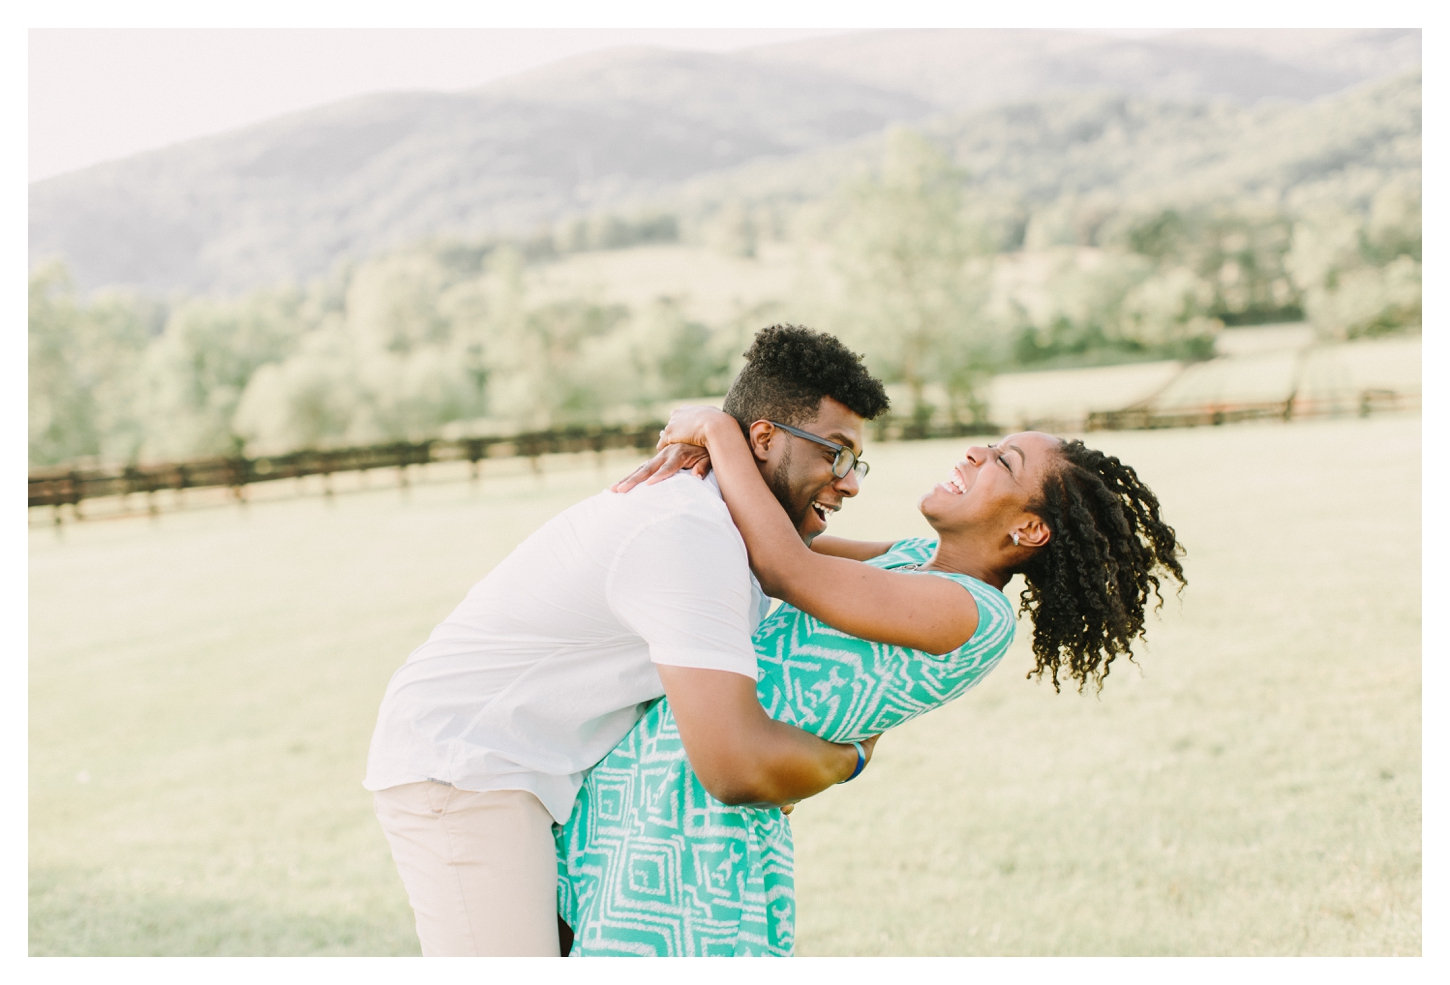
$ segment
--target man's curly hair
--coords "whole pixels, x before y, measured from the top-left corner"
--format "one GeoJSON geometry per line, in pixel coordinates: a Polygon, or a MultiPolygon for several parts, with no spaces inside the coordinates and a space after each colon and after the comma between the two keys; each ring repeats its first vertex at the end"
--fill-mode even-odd
{"type": "Polygon", "coordinates": [[[777,324],[761,329],[744,355],[747,363],[732,384],[722,409],[738,420],[743,430],[756,420],[767,419],[797,427],[815,418],[822,398],[832,397],[864,419],[874,419],[890,406],[882,383],[868,373],[860,358],[833,336],[797,325],[777,324]]]}
{"type": "Polygon", "coordinates": [[[1051,530],[1050,540],[1019,569],[1026,579],[1020,610],[1032,615],[1035,667],[1027,676],[1050,674],[1055,689],[1060,690],[1060,671],[1078,681],[1079,692],[1091,677],[1100,691],[1116,655],[1125,654],[1132,660],[1131,641],[1144,637],[1144,610],[1151,590],[1162,607],[1159,572],[1186,586],[1174,530],[1162,521],[1158,499],[1130,467],[1114,457],[1086,447],[1080,440],[1064,441],[1044,482],[1041,499],[1029,507],[1051,530]]]}

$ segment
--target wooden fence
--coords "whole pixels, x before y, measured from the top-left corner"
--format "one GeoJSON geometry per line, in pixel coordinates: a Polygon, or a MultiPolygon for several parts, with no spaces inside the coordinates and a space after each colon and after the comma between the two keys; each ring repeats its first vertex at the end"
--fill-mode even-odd
{"type": "Polygon", "coordinates": [[[1090,413],[1082,427],[1084,431],[1153,429],[1210,426],[1256,420],[1291,420],[1351,414],[1366,417],[1375,412],[1417,410],[1421,407],[1421,395],[1381,389],[1365,389],[1351,399],[1326,399],[1314,400],[1294,397],[1273,402],[1212,404],[1185,408],[1159,408],[1144,406],[1090,413]]]}
{"type": "MultiPolygon", "coordinates": [[[[150,495],[163,490],[230,488],[239,500],[247,484],[322,475],[324,492],[331,494],[331,474],[398,468],[400,483],[407,484],[407,467],[438,462],[470,462],[477,477],[479,461],[492,458],[524,457],[628,448],[654,449],[662,422],[626,427],[572,427],[510,436],[428,440],[326,450],[304,450],[276,456],[207,458],[174,463],[85,468],[63,467],[31,470],[29,474],[29,507],[75,507],[85,499],[147,493],[151,511],[156,509],[150,495]]],[[[1288,420],[1337,414],[1419,409],[1420,395],[1365,389],[1354,402],[1292,399],[1267,403],[1217,404],[1191,408],[1160,409],[1147,406],[1091,413],[1084,419],[1031,421],[1029,428],[1052,431],[1151,429],[1216,425],[1251,420],[1288,420]]],[[[870,423],[874,440],[883,441],[962,437],[1003,433],[999,426],[984,422],[931,422],[889,416],[870,423]]]]}
{"type": "Polygon", "coordinates": [[[631,427],[578,427],[500,437],[440,439],[325,450],[304,450],[281,455],[254,457],[219,457],[181,462],[109,467],[35,469],[29,473],[29,506],[74,506],[85,499],[172,490],[225,487],[233,490],[239,499],[246,484],[318,475],[324,476],[324,490],[329,493],[331,474],[393,468],[400,469],[400,481],[406,482],[407,467],[438,462],[470,461],[476,476],[479,461],[490,458],[523,457],[625,448],[653,449],[663,422],[631,427]]]}

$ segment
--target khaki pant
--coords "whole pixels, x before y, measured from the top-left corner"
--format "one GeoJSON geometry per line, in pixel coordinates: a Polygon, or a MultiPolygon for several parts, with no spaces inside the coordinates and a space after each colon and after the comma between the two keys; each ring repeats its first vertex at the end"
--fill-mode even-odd
{"type": "Polygon", "coordinates": [[[375,792],[375,808],[411,902],[423,956],[560,956],[556,906],[557,867],[551,815],[531,792],[511,790],[472,792],[433,782],[420,782],[375,792]]]}

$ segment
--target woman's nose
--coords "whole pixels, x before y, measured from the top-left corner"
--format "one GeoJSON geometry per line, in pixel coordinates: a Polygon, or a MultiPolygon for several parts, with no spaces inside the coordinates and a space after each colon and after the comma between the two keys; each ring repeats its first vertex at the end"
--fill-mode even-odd
{"type": "Polygon", "coordinates": [[[986,461],[989,456],[988,449],[982,446],[970,446],[966,452],[966,460],[975,466],[979,466],[986,461]]]}

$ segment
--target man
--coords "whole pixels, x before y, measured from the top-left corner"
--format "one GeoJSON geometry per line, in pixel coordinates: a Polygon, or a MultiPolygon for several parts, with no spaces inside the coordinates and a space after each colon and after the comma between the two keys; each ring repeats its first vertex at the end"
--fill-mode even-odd
{"type": "MultiPolygon", "coordinates": [[[[382,703],[365,779],[410,898],[424,955],[558,955],[553,823],[567,821],[584,772],[614,748],[653,700],[668,695],[691,766],[711,795],[729,804],[780,806],[807,797],[860,772],[859,752],[771,720],[756,701],[756,666],[751,637],[767,606],[714,480],[685,474],[623,495],[604,492],[565,511],[535,532],[482,580],[393,676],[382,703]]],[[[759,332],[724,405],[750,437],[763,476],[807,543],[825,529],[829,515],[855,494],[863,423],[887,408],[883,387],[837,339],[788,324],[759,332]]]]}

